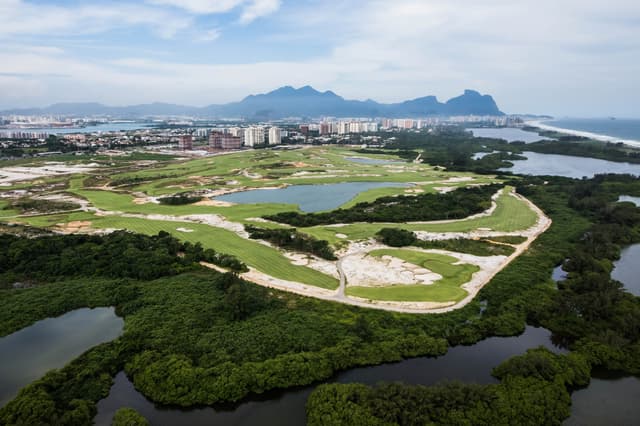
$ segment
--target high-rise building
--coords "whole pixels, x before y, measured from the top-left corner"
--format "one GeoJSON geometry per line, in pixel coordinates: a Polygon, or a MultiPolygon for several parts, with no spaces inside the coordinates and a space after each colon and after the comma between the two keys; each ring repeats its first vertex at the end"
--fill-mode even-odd
{"type": "Polygon", "coordinates": [[[178,148],[182,150],[192,150],[193,148],[193,139],[192,135],[180,135],[178,138],[178,148]]]}
{"type": "Polygon", "coordinates": [[[234,136],[229,133],[215,132],[211,132],[209,136],[209,147],[213,149],[224,149],[222,150],[238,149],[242,147],[242,139],[238,136],[234,136]]]}
{"type": "Polygon", "coordinates": [[[348,122],[342,121],[338,123],[338,134],[344,135],[349,133],[350,129],[350,123],[348,122]]]}
{"type": "Polygon", "coordinates": [[[309,125],[300,125],[299,127],[300,133],[301,133],[306,136],[309,134],[309,125]]]}
{"type": "Polygon", "coordinates": [[[324,122],[319,124],[319,135],[325,135],[330,134],[331,127],[329,123],[324,122]]]}
{"type": "Polygon", "coordinates": [[[279,145],[281,142],[281,130],[277,127],[271,127],[269,130],[269,145],[279,145]]]}
{"type": "Polygon", "coordinates": [[[246,146],[253,147],[257,145],[263,145],[265,142],[264,128],[259,126],[251,126],[251,127],[244,129],[244,142],[246,146]]]}

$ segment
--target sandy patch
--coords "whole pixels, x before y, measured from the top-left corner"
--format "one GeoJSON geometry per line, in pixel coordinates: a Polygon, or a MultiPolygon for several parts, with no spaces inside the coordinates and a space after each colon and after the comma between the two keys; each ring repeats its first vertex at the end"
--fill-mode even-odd
{"type": "Polygon", "coordinates": [[[442,194],[454,191],[459,188],[452,186],[448,186],[450,187],[434,187],[435,190],[442,194]]]}
{"type": "Polygon", "coordinates": [[[234,203],[223,201],[208,199],[204,199],[202,200],[197,202],[192,205],[197,206],[203,206],[222,207],[229,207],[235,205],[234,203]]]}
{"type": "Polygon", "coordinates": [[[284,256],[291,260],[291,263],[298,266],[305,266],[328,275],[332,276],[338,280],[339,276],[335,261],[330,261],[306,254],[289,252],[284,252],[284,256]]]}
{"type": "Polygon", "coordinates": [[[344,239],[348,238],[348,236],[344,234],[340,233],[336,233],[335,236],[337,238],[344,239]]]}
{"type": "Polygon", "coordinates": [[[48,162],[41,166],[32,167],[22,166],[8,167],[0,168],[0,183],[5,184],[13,182],[32,180],[38,178],[88,172],[96,168],[98,165],[93,163],[84,165],[68,165],[64,163],[48,162]]]}
{"type": "Polygon", "coordinates": [[[92,222],[88,221],[73,221],[66,223],[59,223],[55,225],[56,229],[64,233],[69,233],[69,234],[85,232],[91,229],[92,222]]]}
{"type": "Polygon", "coordinates": [[[358,286],[381,287],[388,286],[392,284],[403,284],[407,285],[418,284],[429,285],[442,278],[442,276],[433,272],[391,256],[382,256],[381,258],[370,256],[366,253],[357,253],[343,258],[342,267],[347,279],[348,285],[358,286]]]}
{"type": "Polygon", "coordinates": [[[192,229],[180,227],[175,229],[178,230],[176,231],[187,233],[191,233],[195,231],[192,229]]]}

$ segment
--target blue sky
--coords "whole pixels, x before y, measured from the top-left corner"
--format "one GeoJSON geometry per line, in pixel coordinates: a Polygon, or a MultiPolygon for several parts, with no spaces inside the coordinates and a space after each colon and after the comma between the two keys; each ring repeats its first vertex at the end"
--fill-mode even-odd
{"type": "Polygon", "coordinates": [[[198,105],[227,102],[284,85],[302,86],[309,84],[321,90],[332,90],[347,98],[390,102],[433,94],[444,100],[470,88],[492,94],[504,111],[514,113],[526,112],[571,116],[640,116],[640,2],[628,0],[552,0],[297,0],[121,0],[113,1],[77,0],[0,0],[0,108],[42,106],[57,102],[96,101],[114,105],[145,103],[154,101],[198,105]]]}

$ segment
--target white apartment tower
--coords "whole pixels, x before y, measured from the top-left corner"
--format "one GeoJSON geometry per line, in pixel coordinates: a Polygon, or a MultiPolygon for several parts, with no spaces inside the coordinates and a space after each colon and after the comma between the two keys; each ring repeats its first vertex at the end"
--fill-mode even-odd
{"type": "Polygon", "coordinates": [[[277,127],[271,127],[269,130],[269,145],[279,145],[281,142],[281,130],[277,127]]]}
{"type": "Polygon", "coordinates": [[[244,143],[246,146],[253,147],[257,145],[263,145],[265,142],[264,128],[259,126],[252,126],[244,129],[244,143]]]}

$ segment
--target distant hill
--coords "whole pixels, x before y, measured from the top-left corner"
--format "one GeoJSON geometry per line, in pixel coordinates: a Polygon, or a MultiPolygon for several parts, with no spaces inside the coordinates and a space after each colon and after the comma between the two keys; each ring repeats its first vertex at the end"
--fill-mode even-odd
{"type": "Polygon", "coordinates": [[[316,117],[323,116],[346,117],[421,117],[443,115],[503,115],[491,95],[482,95],[476,91],[466,90],[463,94],[444,103],[439,102],[435,96],[428,96],[402,102],[389,104],[379,103],[372,100],[361,101],[347,100],[331,91],[319,92],[310,86],[306,86],[296,89],[290,86],[285,86],[268,93],[247,96],[239,102],[201,107],[195,107],[163,103],[156,103],[117,107],[104,105],[99,103],[58,103],[45,108],[20,109],[3,111],[0,114],[44,115],[107,116],[122,118],[136,118],[154,116],[190,116],[214,118],[241,118],[260,120],[290,117],[316,117]]]}

